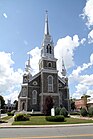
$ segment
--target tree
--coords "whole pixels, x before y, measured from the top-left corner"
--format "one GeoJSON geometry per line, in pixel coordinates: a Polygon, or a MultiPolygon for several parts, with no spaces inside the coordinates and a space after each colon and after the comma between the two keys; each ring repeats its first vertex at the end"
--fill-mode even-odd
{"type": "Polygon", "coordinates": [[[50,116],[51,114],[51,110],[53,107],[53,100],[51,96],[47,96],[45,100],[44,109],[44,113],[46,116],[50,116]]]}
{"type": "Polygon", "coordinates": [[[88,114],[86,109],[85,108],[81,108],[80,112],[83,117],[86,116],[88,115],[86,114],[88,114]]]}
{"type": "Polygon", "coordinates": [[[70,102],[71,106],[71,110],[75,110],[76,109],[75,104],[75,99],[71,99],[70,102]]]}
{"type": "Polygon", "coordinates": [[[93,115],[93,107],[91,107],[88,109],[88,113],[91,118],[93,115]]]}
{"type": "Polygon", "coordinates": [[[0,95],[1,105],[1,109],[3,109],[5,104],[5,100],[4,100],[3,96],[0,95]]]}
{"type": "Polygon", "coordinates": [[[15,110],[19,109],[18,108],[18,101],[16,100],[13,102],[15,106],[15,110]]]}
{"type": "Polygon", "coordinates": [[[66,117],[68,116],[68,112],[64,106],[62,109],[61,107],[60,114],[60,115],[64,115],[62,116],[66,117]]]}

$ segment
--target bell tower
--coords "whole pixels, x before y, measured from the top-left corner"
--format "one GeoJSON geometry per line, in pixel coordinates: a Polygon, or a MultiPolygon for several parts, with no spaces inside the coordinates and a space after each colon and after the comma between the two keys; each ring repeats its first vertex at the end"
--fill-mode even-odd
{"type": "Polygon", "coordinates": [[[54,57],[54,47],[53,40],[49,32],[48,16],[48,13],[46,10],[45,21],[44,35],[41,49],[41,58],[39,62],[39,70],[46,69],[48,69],[51,70],[49,69],[56,70],[56,63],[57,59],[55,58],[54,57]]]}
{"type": "Polygon", "coordinates": [[[54,56],[54,46],[52,38],[49,31],[48,16],[48,12],[46,11],[45,19],[45,23],[44,34],[43,40],[41,48],[41,59],[39,61],[39,70],[41,73],[41,86],[42,90],[40,95],[41,97],[41,111],[43,111],[43,107],[45,102],[45,100],[47,96],[51,96],[53,100],[54,104],[54,106],[58,106],[59,101],[58,86],[58,73],[56,64],[57,60],[54,56]]]}

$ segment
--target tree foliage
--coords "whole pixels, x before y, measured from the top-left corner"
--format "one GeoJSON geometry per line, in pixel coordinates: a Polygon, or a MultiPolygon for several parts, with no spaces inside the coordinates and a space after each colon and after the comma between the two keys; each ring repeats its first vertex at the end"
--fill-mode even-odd
{"type": "Polygon", "coordinates": [[[64,106],[62,109],[61,107],[60,114],[60,115],[64,115],[62,116],[66,117],[68,116],[68,112],[64,106]]]}
{"type": "Polygon", "coordinates": [[[18,108],[18,101],[16,100],[13,102],[15,106],[15,110],[19,109],[18,108]]]}
{"type": "Polygon", "coordinates": [[[5,104],[5,100],[4,100],[3,96],[0,95],[1,105],[1,109],[3,109],[5,104]]]}
{"type": "Polygon", "coordinates": [[[88,113],[86,109],[85,108],[81,108],[80,112],[83,117],[86,116],[87,116],[88,113]]]}
{"type": "Polygon", "coordinates": [[[93,107],[91,107],[88,109],[88,113],[91,118],[93,115],[93,107]]]}
{"type": "Polygon", "coordinates": [[[71,110],[75,110],[76,109],[75,105],[75,101],[76,100],[72,99],[70,101],[71,106],[71,110]]]}

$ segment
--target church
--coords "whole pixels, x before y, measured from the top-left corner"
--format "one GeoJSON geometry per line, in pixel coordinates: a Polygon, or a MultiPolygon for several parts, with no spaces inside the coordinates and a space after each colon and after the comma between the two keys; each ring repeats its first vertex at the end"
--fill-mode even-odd
{"type": "Polygon", "coordinates": [[[36,75],[32,76],[31,73],[30,58],[29,56],[28,62],[25,68],[25,71],[23,77],[23,82],[21,86],[21,90],[18,97],[18,111],[23,111],[21,110],[30,111],[43,112],[45,101],[45,99],[50,95],[53,100],[54,108],[59,106],[64,107],[68,110],[69,108],[69,92],[68,83],[68,79],[66,75],[66,71],[63,59],[62,57],[62,65],[60,65],[62,68],[62,73],[61,71],[62,77],[59,77],[57,67],[57,60],[54,56],[54,46],[52,38],[49,31],[48,18],[48,13],[46,12],[45,18],[44,37],[42,42],[41,51],[41,58],[39,61],[39,71],[36,75]]]}

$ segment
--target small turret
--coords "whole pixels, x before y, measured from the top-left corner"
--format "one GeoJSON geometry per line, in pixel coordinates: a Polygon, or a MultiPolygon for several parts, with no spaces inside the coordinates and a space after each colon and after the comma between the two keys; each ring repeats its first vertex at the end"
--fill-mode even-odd
{"type": "Polygon", "coordinates": [[[66,75],[66,69],[64,63],[63,56],[62,59],[62,73],[61,71],[62,77],[65,77],[66,75]]]}
{"type": "Polygon", "coordinates": [[[30,59],[30,55],[29,53],[29,58],[26,65],[25,70],[23,77],[23,83],[28,83],[29,79],[32,77],[31,72],[30,59]]]}

